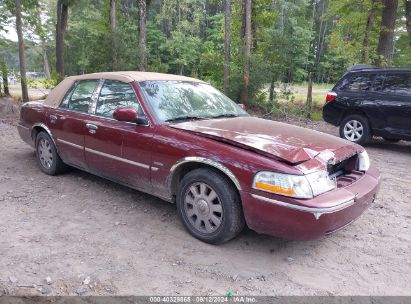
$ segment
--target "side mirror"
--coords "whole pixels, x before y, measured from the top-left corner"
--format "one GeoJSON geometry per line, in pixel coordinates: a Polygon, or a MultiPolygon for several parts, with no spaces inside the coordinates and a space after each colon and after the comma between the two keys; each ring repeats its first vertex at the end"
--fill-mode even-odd
{"type": "Polygon", "coordinates": [[[133,108],[128,108],[124,107],[122,108],[118,108],[114,111],[113,116],[115,120],[122,121],[136,123],[140,125],[147,125],[148,123],[147,119],[145,116],[141,116],[138,114],[138,110],[133,108]]]}
{"type": "Polygon", "coordinates": [[[241,104],[237,104],[244,110],[246,110],[246,108],[245,104],[239,103],[241,104]]]}

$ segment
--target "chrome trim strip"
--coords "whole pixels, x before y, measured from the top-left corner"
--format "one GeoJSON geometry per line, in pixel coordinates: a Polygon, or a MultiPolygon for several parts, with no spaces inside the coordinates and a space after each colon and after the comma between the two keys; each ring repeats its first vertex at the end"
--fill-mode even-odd
{"type": "Polygon", "coordinates": [[[109,154],[95,150],[85,147],[85,151],[88,152],[102,156],[112,159],[130,164],[146,169],[150,169],[150,166],[148,165],[137,162],[131,161],[131,160],[119,157],[109,154]]]}
{"type": "Polygon", "coordinates": [[[61,139],[57,139],[57,143],[58,142],[74,147],[79,149],[83,149],[84,147],[80,145],[75,144],[61,139]]]}
{"type": "Polygon", "coordinates": [[[332,207],[321,208],[317,208],[301,206],[288,203],[272,199],[262,196],[254,194],[250,194],[253,198],[257,199],[270,203],[287,208],[297,210],[303,212],[308,212],[313,214],[317,221],[319,219],[322,214],[334,213],[335,212],[339,211],[348,207],[354,204],[355,202],[355,197],[342,203],[332,207]]]}
{"type": "Polygon", "coordinates": [[[200,157],[186,157],[178,161],[171,167],[170,172],[168,179],[169,190],[170,188],[171,190],[171,184],[174,171],[181,165],[186,163],[193,162],[202,163],[213,167],[221,171],[227,175],[234,184],[239,191],[243,190],[242,189],[240,184],[238,180],[231,170],[230,170],[220,163],[217,162],[206,158],[200,157]]]}

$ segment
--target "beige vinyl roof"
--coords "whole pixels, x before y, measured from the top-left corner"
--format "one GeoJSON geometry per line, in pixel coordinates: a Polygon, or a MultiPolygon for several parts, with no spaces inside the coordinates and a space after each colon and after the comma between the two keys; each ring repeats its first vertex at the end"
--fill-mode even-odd
{"type": "Polygon", "coordinates": [[[98,79],[103,79],[116,80],[128,83],[135,81],[139,82],[146,81],[178,81],[203,82],[203,81],[193,78],[178,75],[159,73],[150,72],[128,71],[120,71],[118,72],[104,72],[80,75],[76,76],[70,76],[66,78],[57,85],[49,94],[45,100],[46,105],[54,107],[58,106],[68,90],[71,88],[74,83],[79,80],[98,79]]]}

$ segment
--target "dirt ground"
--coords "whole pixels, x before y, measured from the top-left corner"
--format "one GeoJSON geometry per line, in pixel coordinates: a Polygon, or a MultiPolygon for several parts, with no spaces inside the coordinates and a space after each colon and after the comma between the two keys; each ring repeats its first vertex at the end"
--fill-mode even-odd
{"type": "MultiPolygon", "coordinates": [[[[382,188],[374,205],[355,222],[343,230],[321,240],[304,242],[282,240],[245,230],[238,238],[224,245],[214,246],[200,242],[187,233],[177,217],[175,206],[148,195],[124,187],[75,169],[56,178],[42,174],[37,166],[33,149],[21,141],[15,127],[18,109],[5,99],[0,99],[0,294],[26,295],[224,295],[228,291],[243,295],[411,295],[411,190],[411,143],[401,142],[393,145],[376,139],[367,147],[372,161],[382,171],[382,188]]],[[[336,129],[323,123],[307,123],[294,121],[298,124],[335,134],[336,129]]]]}

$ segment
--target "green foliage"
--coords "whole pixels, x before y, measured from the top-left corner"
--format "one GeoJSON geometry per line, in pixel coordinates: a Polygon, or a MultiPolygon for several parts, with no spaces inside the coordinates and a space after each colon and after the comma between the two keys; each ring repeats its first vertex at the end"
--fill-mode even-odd
{"type": "Polygon", "coordinates": [[[406,66],[411,67],[411,48],[409,40],[407,33],[402,33],[396,41],[395,44],[395,51],[393,59],[393,65],[396,66],[401,67],[406,66]]]}
{"type": "Polygon", "coordinates": [[[29,78],[28,80],[27,78],[27,83],[30,88],[42,88],[51,89],[55,87],[58,83],[57,79],[49,78],[29,78]]]}

